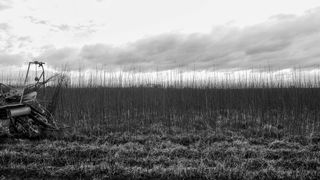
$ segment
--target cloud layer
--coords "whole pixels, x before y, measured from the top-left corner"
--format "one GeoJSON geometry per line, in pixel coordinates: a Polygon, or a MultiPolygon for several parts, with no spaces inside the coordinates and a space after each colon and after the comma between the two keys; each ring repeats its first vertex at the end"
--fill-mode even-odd
{"type": "MultiPolygon", "coordinates": [[[[268,66],[275,68],[284,68],[298,66],[311,66],[320,63],[320,8],[316,8],[308,11],[304,14],[299,16],[294,15],[282,14],[270,17],[268,21],[258,24],[241,28],[228,25],[224,26],[214,27],[211,32],[206,34],[200,33],[191,34],[173,33],[168,33],[147,37],[127,44],[123,46],[117,47],[106,44],[89,44],[85,45],[80,48],[67,47],[63,48],[47,47],[43,49],[43,53],[39,57],[43,59],[52,65],[57,66],[68,64],[73,68],[79,68],[79,63],[92,68],[102,65],[121,68],[134,67],[144,70],[151,70],[158,69],[163,70],[176,68],[199,69],[197,70],[208,69],[251,68],[251,67],[268,66]]],[[[19,55],[0,55],[0,64],[8,64],[8,62],[16,62],[19,55]]],[[[0,30],[5,30],[6,26],[0,24],[0,30]]]]}
{"type": "Polygon", "coordinates": [[[10,1],[8,0],[4,0],[0,1],[0,11],[5,10],[11,8],[10,3],[10,1]]]}

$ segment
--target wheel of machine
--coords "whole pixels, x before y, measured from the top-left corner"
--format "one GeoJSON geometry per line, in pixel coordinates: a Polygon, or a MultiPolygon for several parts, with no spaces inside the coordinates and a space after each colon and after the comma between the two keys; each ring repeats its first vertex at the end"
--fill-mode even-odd
{"type": "Polygon", "coordinates": [[[40,125],[39,127],[30,117],[26,116],[22,116],[20,117],[16,117],[11,119],[9,129],[10,132],[13,136],[25,138],[34,138],[41,137],[42,133],[42,129],[40,125]]]}
{"type": "Polygon", "coordinates": [[[42,123],[44,123],[44,126],[56,127],[56,123],[54,118],[52,114],[48,111],[39,103],[35,103],[33,102],[27,104],[32,108],[32,116],[37,118],[37,119],[41,120],[42,123]]]}
{"type": "Polygon", "coordinates": [[[9,133],[13,135],[18,133],[18,131],[15,124],[15,119],[11,118],[10,120],[9,129],[9,133]]]}

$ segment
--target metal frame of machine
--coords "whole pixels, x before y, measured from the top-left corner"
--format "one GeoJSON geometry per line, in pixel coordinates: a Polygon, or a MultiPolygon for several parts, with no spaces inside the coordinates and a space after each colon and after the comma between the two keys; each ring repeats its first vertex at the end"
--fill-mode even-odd
{"type": "Polygon", "coordinates": [[[37,101],[37,91],[41,88],[46,86],[44,85],[58,75],[53,76],[46,80],[45,77],[44,62],[34,61],[29,63],[23,87],[19,88],[11,87],[11,86],[0,83],[0,121],[9,120],[9,131],[10,135],[28,138],[38,137],[45,136],[48,131],[59,130],[59,129],[55,122],[53,115],[43,106],[37,101]],[[28,81],[30,72],[30,67],[35,64],[36,70],[36,74],[35,83],[28,85],[28,81]],[[41,73],[37,77],[38,68],[40,68],[41,73]]]}

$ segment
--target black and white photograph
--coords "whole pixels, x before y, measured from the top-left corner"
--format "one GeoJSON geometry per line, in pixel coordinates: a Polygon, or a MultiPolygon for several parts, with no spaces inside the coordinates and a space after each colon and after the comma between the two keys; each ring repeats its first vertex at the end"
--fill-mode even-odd
{"type": "Polygon", "coordinates": [[[113,180],[260,180],[315,180],[320,179],[320,0],[0,0],[0,180],[76,179],[113,180]]]}

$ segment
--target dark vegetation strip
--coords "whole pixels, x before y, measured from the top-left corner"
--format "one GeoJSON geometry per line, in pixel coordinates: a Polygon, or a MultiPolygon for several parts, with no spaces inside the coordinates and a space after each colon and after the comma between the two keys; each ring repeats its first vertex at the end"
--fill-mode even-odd
{"type": "MultiPolygon", "coordinates": [[[[183,129],[183,131],[190,131],[208,129],[220,129],[245,130],[249,128],[254,128],[256,134],[260,135],[262,129],[267,128],[272,133],[275,127],[293,135],[309,135],[319,132],[320,128],[320,88],[252,88],[234,89],[228,88],[224,89],[200,88],[154,88],[142,87],[120,88],[92,87],[90,88],[63,88],[61,92],[58,107],[55,112],[56,117],[61,123],[65,123],[71,126],[73,130],[84,134],[99,135],[106,135],[107,133],[121,131],[135,131],[141,127],[149,127],[156,123],[161,123],[170,129],[170,127],[178,127],[183,129]]],[[[49,97],[51,93],[50,87],[45,93],[49,97]]]]}

